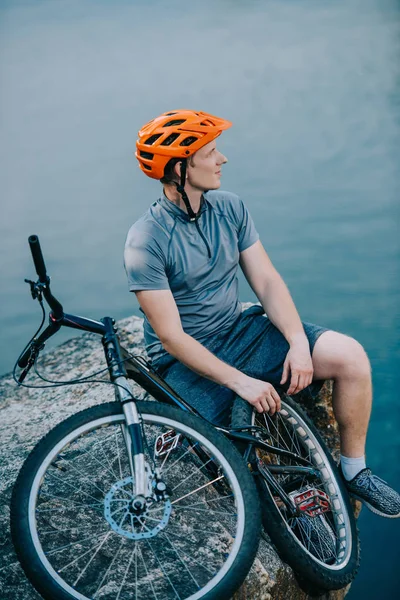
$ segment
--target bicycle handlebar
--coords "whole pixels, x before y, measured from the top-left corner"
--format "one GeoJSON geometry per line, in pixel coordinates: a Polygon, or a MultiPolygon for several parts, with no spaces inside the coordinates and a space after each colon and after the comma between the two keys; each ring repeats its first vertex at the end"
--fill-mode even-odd
{"type": "MultiPolygon", "coordinates": [[[[57,322],[63,318],[64,314],[62,305],[52,294],[50,288],[50,278],[47,274],[44,260],[40,245],[39,239],[37,235],[31,235],[28,239],[36,271],[39,278],[39,283],[42,284],[41,289],[42,293],[53,312],[53,321],[39,339],[35,339],[29,346],[17,362],[20,368],[27,368],[20,381],[24,379],[31,366],[27,367],[33,351],[38,353],[43,346],[43,342],[56,332],[60,326],[57,327],[57,322]]],[[[38,297],[33,295],[34,298],[38,297]]]]}
{"type": "Polygon", "coordinates": [[[41,283],[48,283],[49,279],[47,275],[43,256],[40,245],[38,235],[31,235],[28,239],[36,271],[38,276],[41,283]]]}
{"type": "Polygon", "coordinates": [[[36,271],[39,277],[39,283],[44,284],[41,289],[46,300],[53,312],[54,317],[57,321],[62,318],[64,314],[62,305],[52,294],[50,288],[50,278],[47,274],[44,260],[38,236],[36,235],[31,235],[28,239],[36,271]]]}

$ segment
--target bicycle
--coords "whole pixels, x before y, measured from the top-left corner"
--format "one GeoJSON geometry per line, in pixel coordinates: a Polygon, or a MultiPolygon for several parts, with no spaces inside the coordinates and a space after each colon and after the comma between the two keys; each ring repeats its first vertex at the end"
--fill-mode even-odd
{"type": "Polygon", "coordinates": [[[24,370],[19,378],[20,385],[46,342],[63,325],[101,334],[111,382],[115,387],[117,401],[89,408],[61,423],[38,443],[22,467],[13,492],[11,516],[12,537],[21,563],[29,579],[44,598],[61,599],[114,598],[123,600],[146,589],[147,597],[216,598],[229,598],[244,580],[256,554],[261,526],[260,511],[253,478],[261,495],[263,523],[278,551],[299,577],[326,589],[340,589],[354,578],[359,563],[357,532],[346,492],[327,449],[289,398],[282,399],[283,411],[307,432],[305,439],[297,429],[277,435],[272,425],[278,417],[254,414],[250,405],[238,398],[234,403],[232,428],[214,427],[204,419],[162,379],[144,358],[132,356],[120,346],[114,322],[109,316],[98,322],[64,313],[62,307],[52,295],[37,236],[30,236],[29,241],[39,279],[37,283],[30,281],[32,296],[40,301],[42,293],[52,310],[48,328],[27,345],[17,362],[24,370]],[[90,518],[103,507],[102,529],[95,554],[75,578],[83,593],[71,586],[73,576],[65,573],[81,559],[74,556],[74,550],[81,542],[83,557],[91,553],[83,545],[87,540],[76,540],[78,527],[65,528],[60,532],[51,521],[51,511],[61,510],[67,525],[83,518],[75,508],[84,504],[86,494],[92,501],[90,518]],[[72,485],[65,473],[76,473],[71,461],[81,460],[83,455],[92,473],[101,469],[93,492],[78,487],[74,505],[67,512],[50,493],[58,488],[70,491],[72,485]],[[89,454],[91,431],[95,431],[109,452],[118,450],[111,463],[105,451],[101,460],[89,454]],[[133,379],[160,403],[135,401],[129,389],[128,379],[133,379]],[[175,504],[199,493],[201,500],[189,506],[191,522],[180,516],[175,504]],[[174,500],[175,490],[200,472],[203,478],[196,487],[174,500]],[[201,521],[202,512],[219,523],[210,530],[200,530],[193,525],[194,517],[201,521]],[[135,547],[129,562],[122,568],[117,554],[134,540],[135,547]],[[117,478],[106,495],[98,484],[108,474],[117,478]],[[161,547],[163,560],[169,560],[167,569],[152,550],[150,539],[161,547]],[[177,542],[173,530],[175,518],[187,537],[177,542]],[[53,536],[58,532],[67,538],[63,546],[54,548],[53,536]],[[310,523],[323,522],[325,538],[317,535],[310,523]],[[319,440],[318,452],[304,450],[315,439],[319,440]],[[317,555],[328,539],[331,555],[317,555]],[[311,552],[304,540],[307,535],[319,552],[311,552]],[[245,462],[231,442],[245,450],[245,462]],[[113,510],[122,513],[122,523],[115,521],[113,510]],[[308,523],[308,531],[299,533],[299,523],[308,523]],[[135,572],[135,580],[125,584],[130,570],[135,572]],[[146,566],[139,543],[145,541],[146,566]],[[50,527],[40,538],[36,528],[50,527]],[[162,472],[172,478],[172,483],[163,481],[162,472]],[[98,562],[103,568],[101,579],[97,576],[98,562]],[[293,443],[298,434],[304,442],[293,443]],[[37,492],[44,487],[40,503],[37,492]],[[110,427],[115,429],[110,436],[105,435],[110,427]],[[59,572],[48,561],[50,555],[59,572]],[[199,554],[191,555],[193,544],[199,554]],[[75,443],[82,434],[84,443],[75,443]],[[220,502],[224,510],[214,510],[220,502]],[[172,464],[165,468],[165,463],[171,458],[172,464]],[[57,470],[48,477],[50,467],[57,470]],[[174,565],[181,571],[172,574],[174,565]],[[57,557],[63,551],[66,558],[57,557]]]}
{"type": "MultiPolygon", "coordinates": [[[[261,525],[259,500],[252,476],[231,442],[203,419],[191,412],[185,402],[157,376],[142,357],[132,356],[121,348],[114,320],[108,316],[99,321],[64,313],[63,307],[51,293],[50,283],[37,236],[30,236],[29,242],[38,277],[38,282],[29,281],[33,299],[39,300],[43,313],[41,326],[19,357],[17,364],[23,370],[17,381],[21,386],[48,339],[64,326],[101,334],[110,382],[115,388],[116,401],[94,406],[75,414],[59,424],[40,440],[24,462],[13,489],[11,504],[11,534],[18,558],[29,580],[46,600],[124,600],[135,598],[169,598],[214,600],[230,598],[246,577],[257,552],[261,525]],[[137,401],[130,392],[126,364],[133,379],[161,403],[137,401]],[[44,322],[43,296],[50,307],[49,324],[37,338],[44,322]]],[[[94,376],[67,383],[95,382],[94,376]]]]}

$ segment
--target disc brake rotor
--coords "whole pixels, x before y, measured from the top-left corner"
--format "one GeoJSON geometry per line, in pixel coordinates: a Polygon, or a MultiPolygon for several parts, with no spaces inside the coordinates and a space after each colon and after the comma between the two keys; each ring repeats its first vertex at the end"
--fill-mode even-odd
{"type": "Polygon", "coordinates": [[[111,528],[120,535],[135,540],[150,538],[154,537],[167,526],[172,508],[170,500],[148,501],[145,508],[140,514],[136,514],[133,509],[133,502],[135,497],[132,488],[133,478],[130,476],[122,480],[116,482],[107,494],[104,501],[104,515],[111,528]]]}

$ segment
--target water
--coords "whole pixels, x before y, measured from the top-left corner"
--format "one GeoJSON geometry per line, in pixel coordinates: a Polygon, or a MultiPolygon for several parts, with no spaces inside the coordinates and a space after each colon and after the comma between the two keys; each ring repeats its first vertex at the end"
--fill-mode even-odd
{"type": "MultiPolygon", "coordinates": [[[[39,234],[55,292],[69,312],[99,318],[107,313],[117,318],[140,313],[134,296],[128,293],[122,262],[123,245],[128,228],[158,195],[158,183],[145,178],[137,167],[133,155],[136,132],[143,123],[165,110],[185,107],[201,109],[230,119],[235,125],[220,138],[219,149],[230,158],[223,172],[222,187],[240,194],[250,209],[270,258],[287,283],[302,319],[315,322],[355,337],[365,346],[373,368],[374,403],[367,448],[368,463],[384,478],[400,489],[400,397],[397,376],[400,364],[400,176],[398,168],[400,133],[400,2],[393,0],[306,1],[204,0],[200,3],[171,2],[40,1],[3,2],[0,7],[0,102],[1,126],[0,154],[2,218],[0,223],[2,348],[0,372],[8,372],[41,317],[22,279],[34,276],[26,237],[33,233],[39,234]]],[[[397,563],[399,524],[363,511],[359,520],[363,552],[361,569],[348,597],[354,599],[394,598],[399,581],[397,563]]],[[[257,300],[241,275],[240,296],[243,301],[257,300]]],[[[57,344],[73,332],[58,335],[57,344]]]]}

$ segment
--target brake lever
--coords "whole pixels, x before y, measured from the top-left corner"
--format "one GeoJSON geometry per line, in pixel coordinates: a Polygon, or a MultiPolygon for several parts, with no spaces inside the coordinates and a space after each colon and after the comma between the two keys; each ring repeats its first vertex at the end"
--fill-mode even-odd
{"type": "Polygon", "coordinates": [[[35,282],[31,280],[28,279],[24,279],[25,282],[30,284],[30,289],[32,297],[34,300],[38,298],[41,303],[42,299],[42,293],[45,288],[50,280],[49,277],[47,283],[43,283],[39,281],[35,282]]]}

